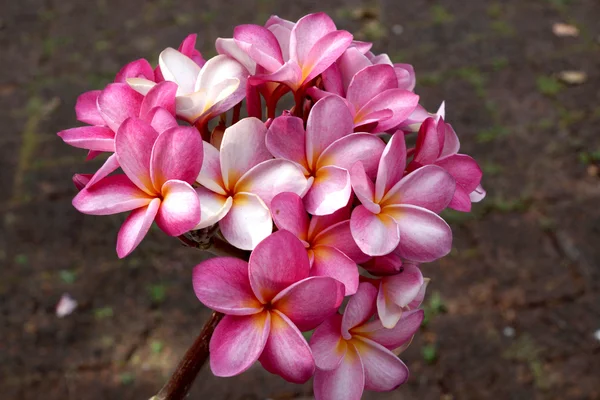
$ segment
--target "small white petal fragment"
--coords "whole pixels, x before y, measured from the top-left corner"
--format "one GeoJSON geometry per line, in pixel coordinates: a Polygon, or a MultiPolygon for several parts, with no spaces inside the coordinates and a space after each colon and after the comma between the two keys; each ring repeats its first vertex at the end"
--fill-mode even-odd
{"type": "Polygon", "coordinates": [[[552,30],[555,35],[559,37],[575,37],[579,36],[579,29],[575,26],[563,23],[556,23],[552,25],[552,30]]]}
{"type": "Polygon", "coordinates": [[[600,341],[600,329],[599,329],[594,332],[594,336],[596,340],[600,341]]]}
{"type": "Polygon", "coordinates": [[[558,74],[559,79],[565,83],[572,85],[579,85],[585,83],[587,80],[587,75],[584,71],[570,70],[562,71],[558,74]]]}
{"type": "Polygon", "coordinates": [[[57,317],[62,318],[66,316],[71,314],[76,308],[78,304],[77,301],[72,298],[68,293],[64,293],[61,297],[56,307],[56,313],[57,317]]]}

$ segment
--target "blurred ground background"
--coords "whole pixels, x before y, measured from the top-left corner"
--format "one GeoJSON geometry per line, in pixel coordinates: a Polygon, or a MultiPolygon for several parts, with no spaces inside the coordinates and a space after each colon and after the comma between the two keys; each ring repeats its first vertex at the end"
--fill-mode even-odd
{"type": "MultiPolygon", "coordinates": [[[[77,124],[73,108],[78,93],[106,85],[123,64],[141,56],[155,61],[161,48],[178,45],[188,32],[199,32],[199,46],[206,58],[214,55],[213,42],[217,36],[230,37],[234,24],[264,22],[271,13],[293,20],[308,12],[327,11],[341,27],[357,33],[357,38],[375,41],[375,51],[389,53],[394,61],[414,64],[422,101],[431,111],[446,99],[448,118],[462,139],[462,152],[473,155],[483,166],[488,198],[469,215],[446,214],[455,232],[454,252],[439,263],[423,266],[424,273],[432,278],[425,306],[428,320],[403,358],[412,370],[410,381],[395,393],[364,395],[368,399],[600,399],[600,306],[599,279],[600,257],[600,89],[600,2],[593,0],[306,1],[46,0],[4,1],[0,6],[0,45],[3,65],[0,77],[0,170],[2,227],[0,237],[0,390],[2,399],[147,399],[158,390],[209,314],[194,297],[189,274],[201,255],[154,229],[132,256],[119,262],[113,245],[124,215],[105,217],[82,216],[71,207],[73,172],[93,172],[99,164],[83,162],[84,152],[64,145],[54,133],[77,124]],[[66,291],[80,303],[74,314],[60,320],[54,314],[55,304],[66,291]],[[552,32],[557,22],[578,28],[563,38],[552,32]],[[579,71],[564,82],[561,71],[579,71]]],[[[190,398],[224,400],[311,399],[311,385],[292,386],[256,367],[241,376],[227,380],[215,378],[205,369],[195,384],[190,398]]]]}

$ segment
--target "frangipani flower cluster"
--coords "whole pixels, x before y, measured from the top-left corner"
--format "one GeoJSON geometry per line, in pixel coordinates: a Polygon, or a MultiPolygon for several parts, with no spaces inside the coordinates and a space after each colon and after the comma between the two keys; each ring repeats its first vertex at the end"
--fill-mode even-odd
{"type": "Polygon", "coordinates": [[[424,313],[419,309],[429,280],[423,276],[419,265],[441,259],[451,251],[452,231],[439,213],[448,208],[465,212],[486,196],[481,184],[482,172],[473,158],[459,153],[459,140],[453,128],[445,122],[445,105],[432,115],[418,104],[413,66],[393,63],[386,54],[373,55],[370,43],[355,41],[350,33],[339,29],[326,14],[316,13],[294,22],[272,16],[264,26],[246,25],[235,27],[232,38],[218,38],[215,44],[218,55],[206,61],[195,47],[196,35],[189,35],[177,49],[167,47],[153,62],[138,60],[126,65],[106,88],[81,94],[75,108],[78,120],[87,125],[64,130],[58,134],[67,144],[87,150],[89,160],[106,153],[104,164],[95,172],[74,175],[73,181],[79,190],[72,203],[82,213],[100,215],[130,212],[117,235],[117,255],[127,257],[142,241],[154,221],[165,234],[188,241],[204,235],[210,243],[221,242],[249,258],[219,257],[203,262],[193,270],[193,289],[201,302],[224,316],[210,341],[210,367],[216,376],[240,375],[257,361],[267,370],[297,384],[313,378],[316,400],[360,399],[364,390],[390,391],[407,381],[409,371],[398,357],[419,328],[424,313]],[[286,92],[295,101],[292,109],[277,108],[286,92]],[[313,332],[309,342],[301,332],[313,332]]]}

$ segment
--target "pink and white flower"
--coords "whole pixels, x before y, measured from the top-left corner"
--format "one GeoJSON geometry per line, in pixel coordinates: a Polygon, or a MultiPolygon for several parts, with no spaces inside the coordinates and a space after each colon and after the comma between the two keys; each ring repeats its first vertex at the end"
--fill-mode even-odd
{"type": "Polygon", "coordinates": [[[369,178],[363,165],[359,162],[354,165],[350,172],[354,192],[362,204],[356,207],[352,212],[350,225],[352,234],[359,248],[368,255],[376,256],[388,254],[398,247],[399,253],[403,258],[417,262],[430,262],[449,253],[451,248],[452,236],[451,230],[447,223],[436,214],[442,211],[451,201],[456,185],[454,179],[442,168],[432,165],[422,167],[403,177],[406,161],[406,150],[404,136],[401,131],[392,136],[385,149],[379,163],[375,185],[369,178]]]}
{"type": "Polygon", "coordinates": [[[202,186],[197,188],[202,210],[202,217],[197,229],[210,226],[218,222],[223,236],[232,244],[240,249],[251,250],[261,241],[271,234],[273,224],[269,210],[270,203],[274,196],[285,191],[303,195],[307,186],[307,181],[303,173],[297,165],[290,161],[281,159],[273,159],[265,144],[267,129],[264,123],[255,118],[245,118],[225,130],[220,151],[208,143],[204,143],[204,159],[197,181],[202,186]]]}
{"type": "Polygon", "coordinates": [[[117,241],[117,253],[120,258],[127,256],[136,248],[148,231],[153,221],[166,233],[171,236],[178,236],[194,228],[200,219],[200,206],[197,194],[191,185],[199,173],[202,162],[202,143],[198,131],[192,127],[180,127],[170,128],[160,134],[147,122],[132,117],[122,122],[115,138],[115,153],[119,164],[125,173],[105,177],[92,186],[86,185],[73,200],[74,207],[82,213],[94,215],[108,215],[128,211],[132,211],[120,229],[117,241]]]}
{"type": "Polygon", "coordinates": [[[208,260],[198,265],[193,271],[193,284],[196,295],[203,304],[226,315],[216,328],[210,342],[210,367],[215,375],[225,377],[240,374],[249,368],[258,359],[265,369],[291,382],[300,383],[306,382],[313,374],[315,367],[312,353],[301,332],[313,329],[336,311],[343,299],[344,285],[329,277],[309,277],[309,261],[302,243],[288,231],[278,231],[257,245],[251,255],[248,263],[235,258],[221,257],[208,260]]]}
{"type": "Polygon", "coordinates": [[[343,315],[334,315],[317,328],[311,337],[310,344],[315,359],[316,369],[314,380],[314,390],[315,400],[329,400],[333,399],[360,400],[364,390],[391,391],[405,382],[408,378],[408,368],[392,351],[410,342],[421,323],[424,315],[422,310],[406,311],[393,329],[386,329],[378,319],[371,320],[376,310],[377,289],[368,282],[360,283],[357,293],[350,298],[343,315]]]}
{"type": "Polygon", "coordinates": [[[326,215],[334,212],[347,204],[352,192],[349,170],[359,160],[369,176],[374,176],[379,158],[385,146],[381,139],[376,136],[365,133],[353,133],[352,116],[341,98],[333,95],[318,101],[313,107],[308,118],[306,132],[300,117],[282,116],[275,119],[270,126],[266,138],[266,146],[274,156],[292,161],[300,166],[312,185],[304,198],[306,210],[313,215],[326,215]]]}

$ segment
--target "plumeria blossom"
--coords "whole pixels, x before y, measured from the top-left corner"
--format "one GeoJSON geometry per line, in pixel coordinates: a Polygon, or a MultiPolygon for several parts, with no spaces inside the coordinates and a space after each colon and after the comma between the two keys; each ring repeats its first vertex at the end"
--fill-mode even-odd
{"type": "Polygon", "coordinates": [[[233,40],[221,39],[218,46],[221,52],[237,58],[251,69],[255,65],[255,74],[250,79],[250,83],[254,85],[270,82],[277,82],[285,84],[293,91],[297,91],[324,71],[348,48],[352,41],[352,35],[346,31],[338,30],[330,17],[323,13],[316,13],[307,15],[294,24],[279,18],[272,18],[266,27],[255,25],[241,25],[235,28],[233,40]]]}
{"type": "Polygon", "coordinates": [[[458,153],[460,145],[458,137],[450,124],[445,123],[442,116],[435,118],[429,117],[422,125],[419,131],[413,159],[408,166],[409,171],[415,170],[425,165],[436,165],[442,167],[452,175],[456,181],[456,189],[453,197],[448,207],[460,211],[467,212],[471,210],[471,203],[481,201],[485,196],[485,192],[481,186],[482,171],[476,161],[470,156],[458,153]]]}
{"type": "MultiPolygon", "coordinates": [[[[183,40],[178,49],[180,53],[189,58],[194,62],[201,68],[203,67],[206,62],[202,55],[196,48],[197,34],[190,34],[183,40]]],[[[154,79],[149,78],[145,77],[146,79],[153,80],[158,83],[164,81],[165,79],[162,73],[160,65],[158,65],[154,71],[154,79]]]]}
{"type": "Polygon", "coordinates": [[[336,399],[359,400],[364,390],[385,391],[393,390],[408,379],[408,367],[391,351],[408,344],[422,322],[424,314],[422,310],[409,311],[404,313],[399,321],[393,329],[388,329],[383,326],[380,320],[372,318],[376,310],[377,289],[369,282],[360,283],[357,293],[350,298],[343,315],[335,314],[316,329],[311,338],[310,343],[317,368],[314,379],[314,392],[316,400],[331,400],[336,399]]]}
{"type": "Polygon", "coordinates": [[[349,170],[356,162],[361,162],[369,176],[375,176],[379,155],[383,152],[384,144],[378,137],[364,133],[353,133],[353,124],[352,117],[343,100],[336,96],[330,96],[318,101],[311,110],[305,130],[301,118],[289,116],[280,116],[272,122],[266,136],[266,146],[274,156],[292,161],[301,167],[304,173],[312,183],[304,198],[306,210],[313,215],[326,215],[334,212],[347,204],[352,192],[349,170]]]}
{"type": "Polygon", "coordinates": [[[265,146],[266,126],[259,119],[249,117],[226,129],[222,139],[220,151],[208,143],[204,143],[204,159],[197,181],[201,186],[197,190],[202,209],[202,218],[196,229],[207,227],[218,222],[223,236],[232,244],[240,249],[250,250],[271,233],[273,225],[269,208],[272,198],[279,193],[288,192],[303,194],[307,186],[307,180],[299,167],[291,161],[273,158],[265,146]]]}
{"type": "Polygon", "coordinates": [[[429,262],[446,255],[450,251],[452,238],[450,227],[437,213],[442,211],[450,202],[454,194],[456,184],[452,176],[440,167],[431,165],[420,168],[403,177],[403,173],[406,165],[406,150],[403,132],[398,132],[391,137],[380,160],[375,185],[369,178],[362,163],[357,162],[350,171],[354,191],[362,204],[354,209],[351,216],[351,232],[359,248],[368,255],[376,256],[388,254],[399,246],[399,252],[404,258],[418,262],[429,262]]]}
{"type": "Polygon", "coordinates": [[[160,134],[148,123],[140,119],[128,118],[120,127],[115,138],[115,153],[119,163],[125,174],[112,175],[104,178],[94,185],[84,187],[73,200],[74,207],[82,213],[94,215],[109,215],[128,211],[132,211],[120,229],[117,241],[117,254],[121,258],[129,254],[136,248],[148,231],[153,221],[166,233],[171,236],[178,236],[192,229],[200,221],[200,206],[198,197],[191,185],[199,173],[202,162],[202,142],[196,129],[192,127],[180,127],[170,128],[160,134]]]}
{"type": "MultiPolygon", "coordinates": [[[[176,110],[177,116],[191,123],[206,124],[208,120],[230,109],[245,97],[245,89],[248,72],[242,65],[232,58],[224,55],[213,57],[201,66],[193,59],[179,51],[172,48],[167,48],[160,54],[159,59],[160,72],[165,81],[177,83],[176,102],[176,110]]],[[[130,78],[126,80],[131,87],[140,93],[145,94],[157,84],[153,80],[141,78],[130,78]]]]}
{"type": "Polygon", "coordinates": [[[368,258],[356,245],[350,233],[350,214],[349,207],[345,207],[327,216],[315,216],[309,219],[300,196],[289,192],[280,194],[274,197],[271,203],[271,210],[275,224],[279,230],[287,230],[299,238],[306,250],[310,261],[310,276],[329,276],[343,283],[345,287],[345,295],[351,295],[356,292],[359,281],[358,269],[355,260],[361,261],[368,258]]]}
{"type": "Polygon", "coordinates": [[[314,329],[337,310],[343,298],[343,285],[330,277],[309,277],[309,261],[302,243],[288,231],[277,231],[257,245],[248,262],[228,257],[213,258],[200,264],[194,269],[193,278],[194,290],[199,300],[207,306],[226,315],[216,328],[210,342],[210,367],[215,375],[224,377],[240,374],[249,368],[258,359],[265,369],[291,382],[300,383],[306,382],[313,374],[315,367],[312,353],[301,332],[314,329]]]}

